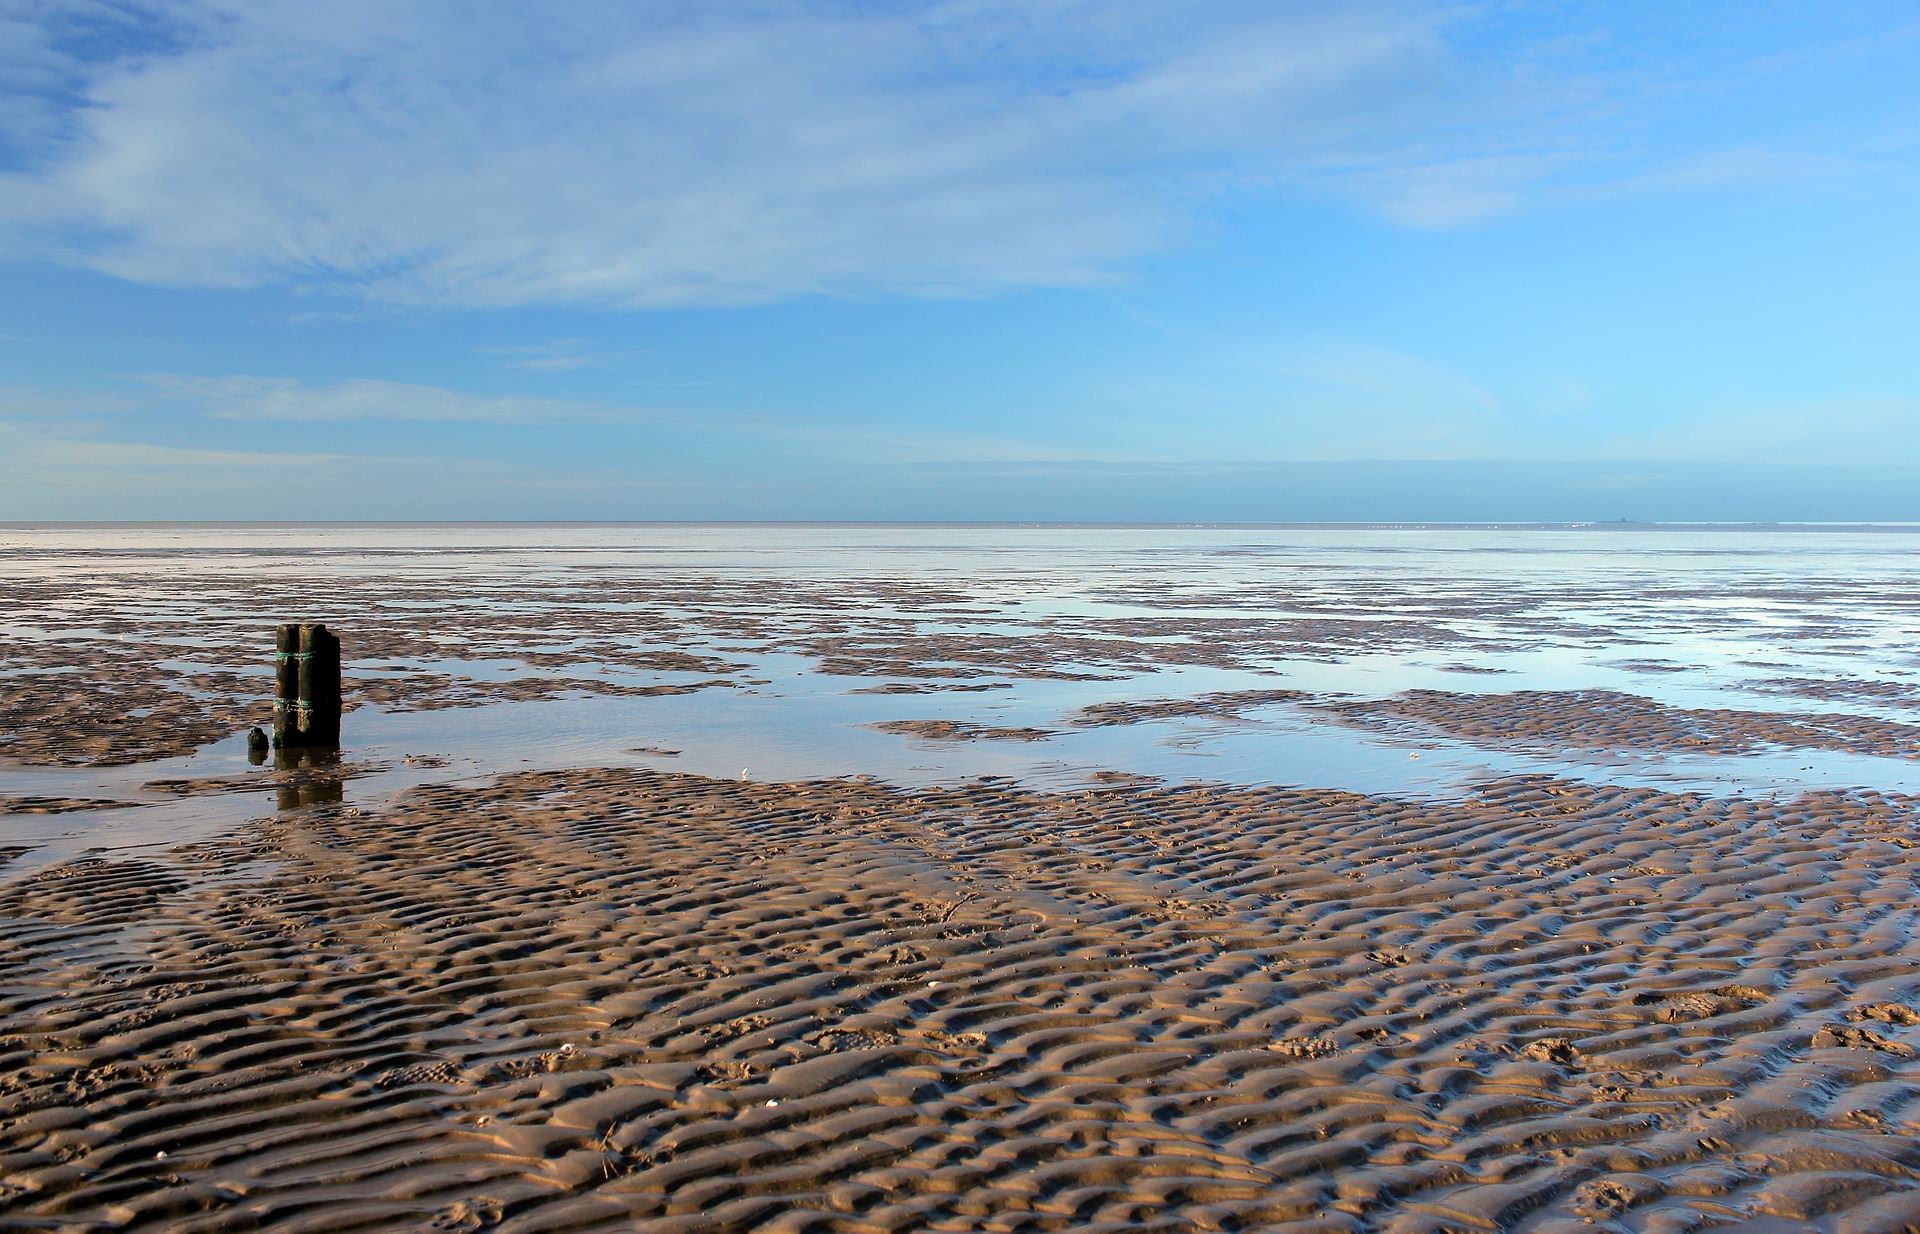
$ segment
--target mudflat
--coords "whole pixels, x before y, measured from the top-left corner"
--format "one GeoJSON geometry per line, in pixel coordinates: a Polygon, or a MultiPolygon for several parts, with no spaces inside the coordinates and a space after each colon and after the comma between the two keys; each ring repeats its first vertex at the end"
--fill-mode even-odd
{"type": "Polygon", "coordinates": [[[1491,782],[1450,806],[1328,790],[1147,786],[1054,795],[994,784],[917,791],[845,782],[759,784],[626,769],[531,773],[472,788],[415,789],[379,812],[313,807],[155,862],[82,860],[0,890],[4,1214],[14,1228],[333,1229],[886,1229],[1693,1229],[1740,1221],[1892,1231],[1920,1223],[1913,799],[1831,792],[1765,804],[1535,778],[1491,782]]]}
{"type": "Polygon", "coordinates": [[[667,1230],[1920,1231],[1920,809],[1914,653],[1886,635],[1920,608],[1903,575],[1815,583],[1769,564],[1750,625],[1709,603],[1733,589],[1680,568],[1599,602],[1584,575],[1447,586],[1442,571],[1357,571],[1367,612],[1340,619],[1313,578],[1264,582],[1243,611],[1226,608],[1235,578],[1199,565],[1164,588],[1110,572],[921,578],[826,570],[794,582],[592,566],[533,589],[508,569],[396,572],[360,553],[331,575],[292,553],[270,581],[232,581],[224,564],[49,581],[0,557],[0,592],[26,614],[0,652],[0,1228],[4,1230],[667,1230]],[[349,747],[340,759],[249,767],[236,731],[260,712],[265,663],[246,641],[271,613],[320,604],[349,636],[349,747]],[[878,753],[874,776],[765,774],[777,738],[819,738],[774,766],[878,753]],[[1170,765],[1270,745],[1263,782],[1169,775],[1170,765]],[[1652,601],[1669,606],[1665,632],[1625,619],[1652,601]],[[1009,615],[1009,592],[1045,594],[1052,608],[1009,615]]]}

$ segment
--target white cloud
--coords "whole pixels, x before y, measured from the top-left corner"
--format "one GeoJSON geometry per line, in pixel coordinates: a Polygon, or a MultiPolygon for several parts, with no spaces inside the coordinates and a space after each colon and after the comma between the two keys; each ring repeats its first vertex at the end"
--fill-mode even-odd
{"type": "Polygon", "coordinates": [[[1082,284],[1107,278],[1115,263],[1158,246],[1181,226],[1192,193],[1240,165],[1369,140],[1446,57],[1438,16],[1395,3],[1319,6],[933,2],[885,7],[773,2],[745,16],[668,4],[400,6],[348,0],[323,6],[205,0],[147,12],[139,52],[86,59],[41,32],[17,54],[42,70],[13,91],[34,114],[8,121],[35,158],[0,179],[0,252],[55,258],[142,282],[220,287],[289,284],[404,303],[491,305],[574,302],[635,306],[748,303],[814,294],[966,295],[1008,286],[1082,284]]]}
{"type": "Polygon", "coordinates": [[[1731,81],[1775,97],[1805,59],[1686,63],[1658,50],[1624,57],[1605,20],[1552,7],[1434,1],[1088,0],[765,0],[750,7],[619,0],[542,5],[360,0],[0,1],[0,256],[47,258],[165,286],[285,286],[407,305],[730,305],[814,295],[974,295],[1008,287],[1092,284],[1177,237],[1204,199],[1229,190],[1275,187],[1337,195],[1409,227],[1448,227],[1604,190],[1659,192],[1812,171],[1831,178],[1862,171],[1838,146],[1871,150],[1878,131],[1726,134],[1731,81]],[[1723,152],[1688,140],[1686,109],[1723,152]]]}

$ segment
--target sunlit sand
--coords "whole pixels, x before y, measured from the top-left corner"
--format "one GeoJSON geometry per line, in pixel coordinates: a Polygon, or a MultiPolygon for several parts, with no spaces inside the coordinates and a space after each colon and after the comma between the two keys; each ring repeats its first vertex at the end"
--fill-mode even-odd
{"type": "Polygon", "coordinates": [[[0,530],[0,593],[8,597],[0,701],[0,1212],[23,1228],[1000,1229],[1560,1230],[1631,1227],[1892,1230],[1913,1224],[1920,960],[1914,940],[1920,685],[1907,531],[604,528],[131,531],[0,530]],[[345,641],[348,713],[340,756],[249,761],[243,735],[272,699],[272,622],[323,618],[345,641]]]}

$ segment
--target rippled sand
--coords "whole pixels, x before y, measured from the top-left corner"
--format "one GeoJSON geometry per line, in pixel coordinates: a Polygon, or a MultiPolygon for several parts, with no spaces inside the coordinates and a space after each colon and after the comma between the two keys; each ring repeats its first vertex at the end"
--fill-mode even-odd
{"type": "Polygon", "coordinates": [[[20,1228],[545,1229],[1085,1229],[1688,1229],[1766,1216],[1777,1229],[1905,1230],[1920,1220],[1920,974],[1915,965],[1915,801],[1862,793],[1762,804],[1528,779],[1489,784],[1457,806],[1309,790],[1143,787],[1058,796],[993,785],[918,792],[844,783],[766,785],[622,770],[532,774],[476,789],[417,790],[381,813],[312,809],[185,854],[187,870],[138,861],[75,863],[0,893],[3,1211],[20,1228]]]}
{"type": "Polygon", "coordinates": [[[1245,569],[1236,548],[1175,560],[1158,541],[1056,571],[1042,553],[974,573],[883,570],[863,555],[787,573],[508,558],[315,561],[299,546],[223,560],[0,559],[0,594],[22,617],[0,632],[0,1201],[0,1230],[1221,1230],[1441,1232],[1920,1230],[1920,798],[1901,790],[1920,750],[1920,661],[1908,637],[1920,600],[1896,553],[1821,576],[1817,556],[1751,558],[1734,585],[1679,556],[1622,582],[1585,568],[1465,578],[1446,544],[1412,565],[1397,540],[1358,565],[1245,569]],[[346,757],[248,766],[235,734],[264,713],[266,617],[299,611],[344,626],[354,703],[346,757]],[[1176,782],[1177,757],[1253,746],[1265,783],[1176,782]],[[831,758],[894,778],[819,778],[831,758]],[[1043,775],[1051,751],[1081,751],[1087,762],[1043,775]],[[414,713],[443,727],[381,728],[414,713]]]}

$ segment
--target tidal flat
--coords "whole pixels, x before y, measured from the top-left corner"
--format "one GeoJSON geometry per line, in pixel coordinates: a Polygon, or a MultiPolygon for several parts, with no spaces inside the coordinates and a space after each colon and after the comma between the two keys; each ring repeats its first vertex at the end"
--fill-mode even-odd
{"type": "Polygon", "coordinates": [[[1681,1231],[1920,1230],[1920,528],[469,525],[0,526],[0,1229],[1681,1231]],[[248,759],[245,730],[270,720],[275,622],[324,620],[344,641],[347,709],[339,757],[248,759]]]}

